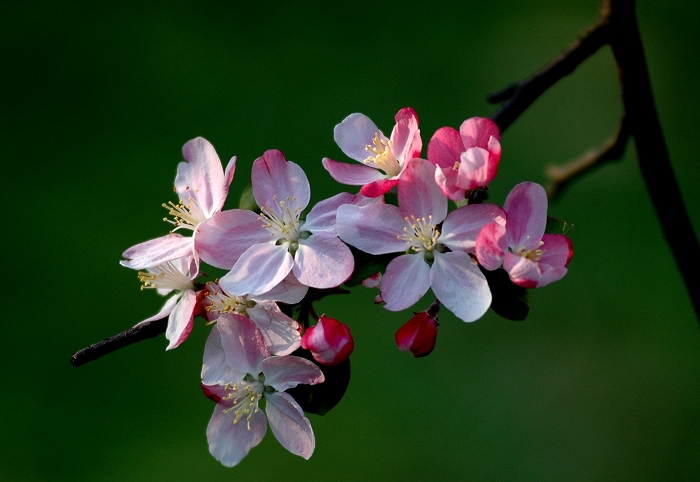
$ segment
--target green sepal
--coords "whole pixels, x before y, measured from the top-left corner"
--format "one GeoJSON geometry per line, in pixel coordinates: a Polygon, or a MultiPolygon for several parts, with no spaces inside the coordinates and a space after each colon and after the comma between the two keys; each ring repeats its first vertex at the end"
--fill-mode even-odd
{"type": "Polygon", "coordinates": [[[527,318],[529,311],[529,293],[527,289],[519,286],[512,283],[507,272],[501,268],[491,271],[486,270],[481,266],[481,271],[485,276],[492,294],[492,300],[491,307],[495,313],[504,318],[516,321],[521,321],[527,318]]]}
{"type": "Polygon", "coordinates": [[[573,230],[573,225],[562,220],[551,216],[547,216],[547,222],[545,230],[545,234],[558,234],[567,235],[573,230]]]}
{"type": "Polygon", "coordinates": [[[239,209],[248,210],[259,212],[260,210],[255,201],[252,186],[251,184],[248,184],[241,194],[239,202],[239,209]]]}

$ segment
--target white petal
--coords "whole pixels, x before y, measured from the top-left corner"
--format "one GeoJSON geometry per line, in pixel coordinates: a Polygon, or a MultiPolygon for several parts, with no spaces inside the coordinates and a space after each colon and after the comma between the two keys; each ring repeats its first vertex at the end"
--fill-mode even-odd
{"type": "Polygon", "coordinates": [[[460,251],[445,253],[436,253],[430,276],[432,289],[438,299],[459,318],[466,322],[471,322],[480,318],[489,308],[492,300],[492,296],[486,279],[469,255],[460,251]]]}
{"type": "Polygon", "coordinates": [[[399,311],[408,308],[420,300],[430,287],[430,268],[421,253],[402,255],[392,260],[388,265],[380,286],[381,296],[386,303],[385,308],[391,311],[399,311]]]}
{"type": "Polygon", "coordinates": [[[244,252],[230,271],[220,279],[219,284],[229,295],[237,295],[260,294],[271,290],[287,276],[294,264],[294,260],[285,247],[267,243],[252,246],[244,252]]]}
{"type": "Polygon", "coordinates": [[[247,310],[249,317],[256,325],[262,333],[270,353],[277,355],[288,355],[297,349],[300,345],[301,336],[299,324],[294,320],[283,313],[275,302],[269,301],[258,302],[256,306],[247,310]]]}
{"type": "Polygon", "coordinates": [[[154,267],[176,259],[194,255],[194,248],[192,238],[173,233],[165,236],[147,241],[136,245],[130,248],[123,253],[124,260],[120,261],[120,264],[126,267],[139,270],[154,267]]]}
{"type": "Polygon", "coordinates": [[[375,204],[366,206],[344,205],[338,208],[336,220],[336,227],[339,237],[347,243],[363,251],[374,255],[405,251],[407,247],[406,241],[397,238],[404,233],[404,229],[407,225],[399,209],[395,206],[387,204],[375,204]]]}
{"type": "Polygon", "coordinates": [[[388,140],[368,117],[359,113],[354,113],[345,118],[341,123],[335,126],[334,131],[334,139],[343,152],[350,158],[360,162],[367,158],[370,153],[365,149],[367,145],[372,145],[375,135],[379,134],[381,139],[388,141],[388,140]]]}
{"type": "Polygon", "coordinates": [[[314,234],[308,238],[299,240],[299,247],[294,258],[295,263],[293,269],[294,274],[300,282],[310,287],[322,289],[336,287],[348,279],[354,270],[354,258],[349,248],[336,236],[325,234],[314,234]]]}
{"type": "Polygon", "coordinates": [[[403,216],[413,216],[420,219],[432,216],[433,224],[438,224],[444,220],[447,214],[448,201],[435,181],[435,165],[426,160],[420,159],[412,159],[406,166],[400,178],[398,186],[398,197],[399,207],[403,216]]]}
{"type": "Polygon", "coordinates": [[[218,318],[217,323],[221,337],[221,341],[225,354],[226,362],[235,372],[246,373],[256,376],[262,371],[262,361],[270,355],[265,343],[264,338],[254,323],[249,319],[241,315],[223,314],[218,318]]]}
{"type": "Polygon", "coordinates": [[[168,317],[172,312],[179,301],[182,293],[178,293],[173,296],[169,298],[161,309],[157,314],[146,319],[138,323],[133,327],[143,326],[150,323],[150,322],[162,319],[168,317]]]}
{"type": "Polygon", "coordinates": [[[308,460],[313,453],[315,446],[315,437],[309,421],[304,415],[302,409],[291,396],[285,393],[273,393],[265,396],[267,401],[266,411],[272,432],[281,444],[292,453],[308,460]]]}
{"type": "Polygon", "coordinates": [[[217,325],[213,325],[205,344],[203,359],[203,365],[201,374],[202,382],[207,385],[224,385],[237,382],[243,379],[246,374],[241,372],[236,372],[227,364],[224,350],[222,345],[221,336],[217,325]]]}
{"type": "Polygon", "coordinates": [[[253,412],[249,425],[244,417],[235,424],[233,423],[234,413],[224,414],[225,406],[218,403],[207,428],[207,437],[210,453],[225,466],[230,467],[237,465],[248,453],[252,448],[259,444],[266,432],[267,426],[265,416],[261,411],[253,412]]]}

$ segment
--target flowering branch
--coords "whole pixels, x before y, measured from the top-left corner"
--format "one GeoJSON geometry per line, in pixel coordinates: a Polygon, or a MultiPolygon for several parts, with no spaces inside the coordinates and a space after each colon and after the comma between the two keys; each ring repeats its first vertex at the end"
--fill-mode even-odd
{"type": "Polygon", "coordinates": [[[549,64],[530,77],[489,96],[491,103],[504,102],[491,117],[503,132],[542,94],[559,80],[573,71],[580,64],[604,45],[610,44],[618,68],[622,91],[623,104],[628,125],[624,126],[634,138],[641,172],[667,242],[683,278],[697,316],[700,320],[700,290],[693,287],[692,280],[700,268],[700,260],[687,254],[698,252],[700,245],[694,232],[673,171],[654,102],[641,39],[637,24],[634,0],[602,0],[599,19],[593,26],[549,64]]]}
{"type": "Polygon", "coordinates": [[[559,195],[564,188],[572,181],[600,166],[607,162],[620,159],[624,153],[626,147],[631,134],[627,118],[623,117],[617,133],[602,146],[598,148],[594,148],[588,151],[564,165],[551,165],[546,168],[546,174],[550,181],[546,189],[549,198],[552,199],[559,195]]]}

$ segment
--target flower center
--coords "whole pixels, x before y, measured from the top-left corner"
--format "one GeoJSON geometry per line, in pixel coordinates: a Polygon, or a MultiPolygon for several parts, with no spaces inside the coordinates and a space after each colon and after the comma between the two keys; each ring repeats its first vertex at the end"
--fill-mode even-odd
{"type": "Polygon", "coordinates": [[[150,268],[145,272],[138,271],[139,280],[143,283],[142,289],[162,289],[182,291],[193,289],[193,283],[189,275],[182,272],[171,262],[167,262],[154,268],[150,268]]]}
{"type": "Polygon", "coordinates": [[[374,137],[371,145],[366,145],[365,150],[372,154],[363,160],[363,164],[369,165],[385,172],[388,177],[393,177],[399,174],[401,170],[401,166],[399,162],[396,158],[393,152],[393,144],[391,140],[386,140],[381,138],[378,132],[374,137]]]}
{"type": "Polygon", "coordinates": [[[247,427],[250,431],[250,422],[252,415],[259,410],[258,403],[266,387],[262,381],[254,379],[251,375],[247,375],[243,381],[233,384],[226,385],[226,390],[232,391],[221,400],[231,401],[233,405],[223,411],[227,414],[234,411],[235,416],[233,420],[233,424],[237,424],[244,416],[246,419],[247,427]]]}
{"type": "Polygon", "coordinates": [[[219,286],[214,283],[209,282],[207,285],[207,298],[211,304],[205,307],[206,310],[217,314],[228,313],[241,314],[239,315],[248,316],[247,309],[254,307],[257,304],[252,300],[248,300],[246,296],[230,296],[219,286]]]}
{"type": "MultiPolygon", "coordinates": [[[[181,199],[177,205],[171,201],[166,204],[161,205],[168,210],[168,214],[174,218],[172,220],[164,217],[164,221],[168,222],[174,225],[176,230],[181,228],[194,230],[198,224],[206,220],[207,216],[197,202],[195,198],[189,196],[187,206],[181,199]]],[[[189,185],[185,188],[189,191],[189,185]]]]}
{"type": "Polygon", "coordinates": [[[531,260],[538,263],[542,255],[547,251],[540,249],[544,242],[539,240],[537,247],[528,250],[523,246],[513,252],[518,255],[531,260]]]}
{"type": "Polygon", "coordinates": [[[428,218],[405,217],[405,221],[409,225],[403,228],[404,233],[396,238],[405,240],[407,244],[407,250],[411,250],[416,253],[424,252],[432,254],[432,251],[437,247],[437,243],[440,233],[433,221],[433,216],[429,214],[428,218]]]}
{"type": "Polygon", "coordinates": [[[272,198],[276,205],[274,210],[269,207],[261,207],[261,214],[258,219],[264,222],[263,227],[267,229],[271,234],[271,238],[278,244],[284,244],[288,247],[296,243],[301,236],[300,226],[301,224],[299,219],[302,209],[302,207],[296,205],[297,197],[288,197],[284,200],[278,201],[276,195],[272,198]]]}

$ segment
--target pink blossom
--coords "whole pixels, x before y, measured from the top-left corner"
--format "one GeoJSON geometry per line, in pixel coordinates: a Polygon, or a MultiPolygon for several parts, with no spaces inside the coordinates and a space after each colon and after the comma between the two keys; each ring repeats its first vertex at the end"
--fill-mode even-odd
{"type": "Polygon", "coordinates": [[[301,219],[302,211],[307,207],[310,197],[310,187],[306,175],[296,163],[286,161],[281,151],[270,150],[254,162],[252,174],[253,195],[262,213],[258,216],[250,211],[234,210],[223,212],[202,225],[201,232],[210,242],[215,240],[220,258],[211,260],[217,267],[234,261],[231,271],[220,279],[220,284],[228,293],[243,294],[259,294],[270,290],[291,272],[304,285],[321,289],[339,286],[351,275],[354,267],[354,259],[348,247],[338,238],[335,227],[335,214],[338,207],[346,203],[363,204],[379,202],[360,195],[342,193],[320,202],[310,211],[305,220],[301,219]],[[246,222],[240,223],[228,221],[246,218],[246,222]],[[216,234],[210,233],[210,227],[216,224],[216,234]]]}
{"type": "Polygon", "coordinates": [[[459,132],[451,127],[444,127],[437,130],[431,139],[428,146],[428,160],[437,166],[435,173],[435,180],[445,195],[453,200],[464,199],[467,192],[485,186],[493,180],[497,173],[501,154],[500,135],[498,128],[494,122],[487,118],[474,117],[464,121],[460,127],[459,132]]]}
{"type": "Polygon", "coordinates": [[[311,352],[314,359],[321,364],[331,366],[340,363],[348,358],[354,349],[354,342],[348,326],[335,319],[321,315],[318,320],[317,324],[307,329],[304,334],[301,340],[301,347],[311,352]]]}
{"type": "Polygon", "coordinates": [[[486,280],[469,253],[473,251],[478,233],[485,224],[502,216],[502,211],[498,206],[488,204],[468,205],[447,213],[448,202],[434,181],[434,166],[426,160],[416,159],[410,161],[398,185],[398,207],[385,204],[362,206],[345,205],[340,207],[337,214],[337,229],[341,239],[365,252],[377,255],[395,252],[405,253],[393,259],[387,267],[380,285],[381,297],[386,302],[385,309],[400,311],[413,305],[431,288],[442,303],[463,321],[474,321],[483,315],[491,304],[491,294],[486,280]]]}
{"type": "Polygon", "coordinates": [[[439,324],[438,322],[439,302],[434,302],[428,310],[417,313],[395,333],[395,340],[398,348],[403,351],[410,351],[414,357],[421,357],[429,355],[434,349],[437,337],[439,324]]]}
{"type": "Polygon", "coordinates": [[[352,114],[335,127],[334,136],[336,143],[347,156],[363,164],[362,165],[341,163],[327,158],[322,159],[323,165],[333,178],[342,184],[363,186],[360,192],[367,197],[377,197],[391,190],[397,183],[408,161],[419,156],[422,146],[417,116],[413,108],[403,108],[395,116],[396,123],[388,140],[385,136],[367,116],[358,113],[352,114]]]}
{"type": "Polygon", "coordinates": [[[245,317],[223,314],[212,329],[206,343],[202,371],[202,387],[206,395],[217,403],[207,429],[207,437],[211,454],[224,465],[229,467],[237,465],[262,439],[266,432],[268,422],[276,438],[289,451],[306,459],[310,458],[315,448],[315,437],[309,421],[296,401],[284,391],[300,384],[316,384],[324,381],[324,375],[314,363],[296,356],[270,356],[263,336],[253,322],[245,317]],[[257,405],[263,396],[266,400],[265,416],[257,405]]]}
{"type": "Polygon", "coordinates": [[[503,265],[513,283],[526,288],[542,287],[560,279],[567,273],[567,266],[573,254],[573,247],[569,237],[562,235],[544,234],[547,221],[547,197],[544,189],[538,183],[524,182],[515,186],[508,195],[504,204],[505,217],[503,221],[489,223],[482,229],[477,239],[476,252],[479,261],[487,270],[493,270],[503,265]]]}

